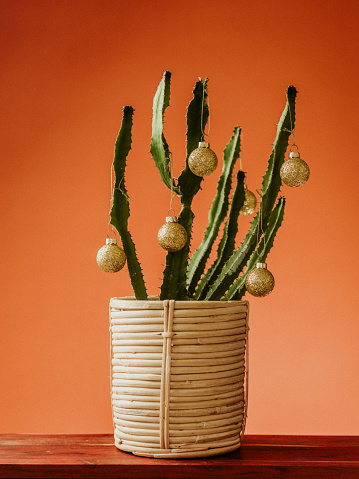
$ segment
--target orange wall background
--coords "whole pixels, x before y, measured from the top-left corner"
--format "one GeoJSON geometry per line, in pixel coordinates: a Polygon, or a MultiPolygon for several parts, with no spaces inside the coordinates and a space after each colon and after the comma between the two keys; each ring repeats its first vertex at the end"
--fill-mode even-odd
{"type": "MultiPolygon", "coordinates": [[[[162,183],[149,153],[153,96],[165,68],[172,72],[171,106],[166,116],[165,133],[173,154],[175,175],[183,168],[185,153],[185,114],[197,77],[208,77],[211,114],[210,144],[220,157],[236,125],[243,127],[243,158],[249,189],[259,189],[285,100],[286,87],[291,84],[298,88],[296,138],[302,158],[311,166],[311,179],[300,189],[282,188],[287,200],[285,219],[267,263],[277,282],[273,293],[265,299],[251,298],[249,417],[246,432],[260,434],[359,434],[358,232],[358,86],[359,4],[355,0],[228,1],[98,0],[1,0],[1,170],[0,433],[108,433],[112,431],[109,384],[108,302],[111,297],[133,294],[126,270],[112,276],[99,270],[94,257],[106,238],[110,197],[110,167],[124,104],[135,108],[132,150],[129,157],[127,187],[132,199],[130,225],[151,295],[158,293],[165,256],[155,237],[168,212],[170,195],[162,183]]],[[[195,246],[199,244],[207,219],[207,214],[221,169],[205,181],[195,201],[195,246]]],[[[242,219],[239,236],[246,233],[250,220],[242,219]]]]}

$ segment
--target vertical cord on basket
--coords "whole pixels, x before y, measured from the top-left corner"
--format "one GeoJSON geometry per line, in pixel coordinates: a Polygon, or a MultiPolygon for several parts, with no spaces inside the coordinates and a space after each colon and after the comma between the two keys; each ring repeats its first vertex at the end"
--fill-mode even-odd
{"type": "Polygon", "coordinates": [[[242,422],[242,426],[240,434],[240,441],[242,441],[244,435],[247,417],[248,407],[248,398],[249,394],[248,390],[249,384],[249,328],[248,324],[249,308],[249,304],[247,301],[247,305],[246,328],[246,333],[245,356],[245,390],[243,418],[242,422]]]}
{"type": "Polygon", "coordinates": [[[111,318],[111,305],[109,305],[109,322],[110,342],[110,376],[111,402],[111,408],[113,425],[114,433],[115,435],[115,425],[113,407],[112,401],[113,389],[113,384],[112,380],[113,376],[113,361],[112,363],[113,357],[113,350],[112,339],[111,318]]]}
{"type": "Polygon", "coordinates": [[[160,405],[160,447],[163,449],[169,449],[170,446],[169,441],[169,419],[170,397],[170,383],[172,338],[173,334],[172,329],[175,300],[164,300],[163,304],[164,310],[164,330],[162,334],[163,338],[162,366],[161,373],[160,405]]]}
{"type": "Polygon", "coordinates": [[[162,362],[161,375],[160,401],[160,448],[165,449],[165,392],[166,368],[166,352],[167,346],[166,341],[166,334],[168,330],[168,320],[169,300],[164,300],[163,304],[164,312],[164,330],[162,334],[163,338],[162,362]]]}
{"type": "Polygon", "coordinates": [[[165,441],[165,448],[170,448],[169,433],[169,424],[170,402],[170,391],[171,369],[171,354],[173,330],[174,309],[175,305],[175,300],[169,300],[168,322],[167,325],[166,350],[166,358],[165,397],[165,427],[164,431],[165,433],[164,437],[165,441]]]}

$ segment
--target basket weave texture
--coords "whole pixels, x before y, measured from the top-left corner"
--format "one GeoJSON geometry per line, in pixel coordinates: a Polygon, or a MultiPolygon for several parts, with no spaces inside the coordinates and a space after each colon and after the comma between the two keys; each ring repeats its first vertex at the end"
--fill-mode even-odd
{"type": "Polygon", "coordinates": [[[138,301],[133,299],[111,298],[110,305],[111,356],[111,389],[115,444],[119,449],[139,455],[158,458],[205,457],[233,451],[239,447],[245,426],[247,402],[246,346],[248,334],[248,301],[221,302],[158,300],[138,301]]]}

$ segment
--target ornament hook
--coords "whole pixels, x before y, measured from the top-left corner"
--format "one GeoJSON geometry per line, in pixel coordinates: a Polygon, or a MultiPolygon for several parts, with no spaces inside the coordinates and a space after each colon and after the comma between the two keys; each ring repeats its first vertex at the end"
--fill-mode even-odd
{"type": "Polygon", "coordinates": [[[299,149],[296,143],[293,143],[290,147],[290,152],[292,152],[292,148],[295,147],[296,148],[296,152],[299,152],[299,149]]]}
{"type": "Polygon", "coordinates": [[[175,216],[175,210],[171,207],[168,211],[168,216],[175,216]]]}
{"type": "Polygon", "coordinates": [[[110,234],[113,233],[113,238],[116,238],[116,234],[114,229],[110,227],[110,228],[107,233],[107,238],[111,238],[110,234]]]}

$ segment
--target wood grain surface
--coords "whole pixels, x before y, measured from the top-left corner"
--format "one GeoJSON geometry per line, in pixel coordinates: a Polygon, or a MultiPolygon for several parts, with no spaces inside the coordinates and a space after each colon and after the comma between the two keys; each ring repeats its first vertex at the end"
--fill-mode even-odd
{"type": "Polygon", "coordinates": [[[173,460],[144,458],[120,451],[115,447],[112,435],[33,435],[9,434],[0,436],[0,478],[74,478],[119,478],[128,479],[139,478],[170,479],[219,478],[225,476],[225,479],[318,478],[359,479],[359,436],[289,436],[245,435],[240,449],[231,453],[210,458],[173,460]]]}

